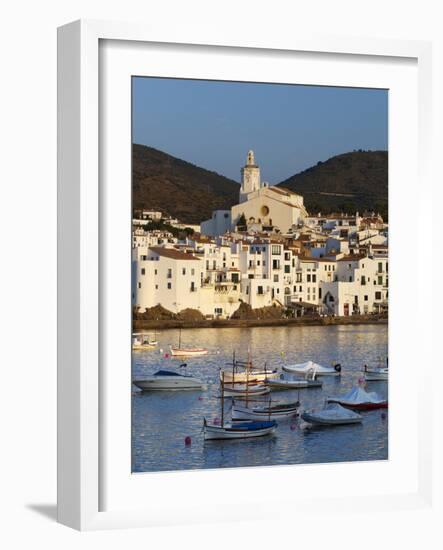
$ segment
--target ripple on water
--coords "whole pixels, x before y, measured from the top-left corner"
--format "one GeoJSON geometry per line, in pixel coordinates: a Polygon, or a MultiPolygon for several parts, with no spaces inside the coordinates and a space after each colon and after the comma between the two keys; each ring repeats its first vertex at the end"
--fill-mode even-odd
{"type": "MultiPolygon", "coordinates": [[[[220,401],[217,397],[219,369],[231,361],[234,349],[239,357],[245,358],[249,349],[257,366],[279,367],[284,363],[299,363],[310,359],[326,366],[337,360],[342,364],[343,372],[340,378],[322,378],[323,387],[300,391],[301,409],[309,409],[323,406],[326,396],[344,393],[354,386],[362,375],[361,371],[363,364],[377,364],[379,357],[387,356],[388,334],[386,325],[354,325],[321,327],[267,327],[182,330],[182,345],[207,347],[214,354],[186,360],[185,372],[204,379],[209,382],[207,391],[140,393],[134,387],[132,397],[132,460],[134,472],[139,472],[210,468],[366,460],[388,459],[388,417],[378,410],[363,413],[363,424],[358,425],[302,429],[300,419],[281,420],[275,436],[239,441],[204,441],[202,430],[203,417],[213,419],[220,416],[220,401]],[[191,444],[185,445],[186,436],[191,436],[191,444]]],[[[134,353],[132,373],[133,379],[155,372],[159,367],[174,370],[184,361],[164,357],[160,349],[166,350],[178,341],[178,330],[157,331],[158,349],[134,353]]],[[[298,391],[272,392],[272,399],[286,401],[297,400],[298,391]]],[[[386,382],[372,382],[368,384],[369,391],[376,391],[385,397],[388,391],[386,382]]],[[[226,413],[228,418],[230,400],[226,398],[226,413]]]]}

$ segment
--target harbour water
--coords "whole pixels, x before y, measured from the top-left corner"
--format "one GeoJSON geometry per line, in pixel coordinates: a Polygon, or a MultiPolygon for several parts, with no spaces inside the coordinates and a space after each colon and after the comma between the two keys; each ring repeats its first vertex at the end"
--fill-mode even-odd
{"type": "MultiPolygon", "coordinates": [[[[388,411],[376,410],[362,413],[363,423],[345,426],[306,428],[300,418],[279,420],[275,435],[256,439],[229,441],[204,441],[202,428],[204,416],[209,420],[220,417],[219,368],[228,368],[234,349],[238,359],[246,359],[250,348],[254,366],[280,368],[284,364],[302,363],[310,359],[325,366],[338,361],[342,366],[342,375],[338,377],[322,377],[323,387],[291,391],[271,392],[272,402],[301,401],[301,410],[322,407],[326,397],[345,393],[359,382],[364,364],[377,366],[380,357],[386,358],[388,350],[388,325],[337,325],[312,327],[272,327],[197,329],[181,330],[182,345],[188,347],[204,347],[211,351],[209,355],[185,360],[165,357],[171,345],[178,345],[179,330],[165,330],[156,333],[157,349],[133,352],[133,380],[161,369],[183,371],[206,381],[208,386],[206,391],[142,392],[132,385],[132,472],[165,471],[210,468],[378,460],[388,459],[388,411]],[[185,445],[186,436],[191,437],[191,444],[185,445]],[[187,367],[179,367],[184,361],[187,367]]],[[[388,382],[367,382],[366,391],[377,391],[383,397],[387,397],[388,382]]],[[[229,418],[230,399],[225,400],[226,417],[229,418]]],[[[269,401],[269,395],[262,400],[269,401]]]]}

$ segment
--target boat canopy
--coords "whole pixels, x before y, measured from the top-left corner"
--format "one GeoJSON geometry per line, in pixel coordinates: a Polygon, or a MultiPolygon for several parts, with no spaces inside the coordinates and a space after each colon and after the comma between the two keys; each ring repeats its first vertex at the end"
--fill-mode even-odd
{"type": "Polygon", "coordinates": [[[274,420],[268,421],[257,421],[253,420],[255,421],[237,422],[233,425],[233,429],[244,430],[255,430],[264,429],[276,426],[276,422],[274,420]]]}
{"type": "Polygon", "coordinates": [[[292,365],[288,365],[288,368],[291,368],[300,372],[305,372],[307,373],[311,371],[317,372],[321,372],[330,371],[334,369],[331,367],[325,367],[310,360],[304,363],[301,363],[292,365]]]}
{"type": "Polygon", "coordinates": [[[323,409],[315,413],[315,416],[331,420],[347,419],[356,418],[361,416],[351,410],[344,408],[340,404],[336,403],[330,403],[323,409]]]}
{"type": "Polygon", "coordinates": [[[355,404],[372,403],[376,404],[379,403],[383,403],[385,400],[380,397],[376,392],[366,392],[363,388],[359,387],[355,387],[345,395],[337,397],[330,398],[344,403],[351,404],[355,404]]]}
{"type": "Polygon", "coordinates": [[[153,375],[156,376],[183,376],[180,374],[172,371],[164,370],[159,370],[153,375]]]}

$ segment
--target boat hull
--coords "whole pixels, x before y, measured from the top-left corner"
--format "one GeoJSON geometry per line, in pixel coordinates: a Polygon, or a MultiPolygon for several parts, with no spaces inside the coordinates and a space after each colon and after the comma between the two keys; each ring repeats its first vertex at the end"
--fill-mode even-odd
{"type": "Polygon", "coordinates": [[[297,415],[297,407],[289,408],[287,410],[273,411],[267,412],[264,410],[260,411],[257,409],[251,409],[240,407],[234,407],[232,410],[232,420],[257,420],[282,419],[292,417],[297,415]]]}
{"type": "Polygon", "coordinates": [[[175,357],[184,357],[201,356],[206,355],[208,354],[208,350],[204,349],[194,349],[188,348],[190,349],[182,348],[171,348],[171,355],[175,357]]]}
{"type": "Polygon", "coordinates": [[[301,419],[310,424],[319,425],[337,425],[354,424],[362,422],[361,416],[360,418],[332,419],[326,419],[319,416],[313,413],[305,413],[307,412],[301,414],[301,419]]]}
{"type": "Polygon", "coordinates": [[[232,371],[225,371],[220,371],[220,380],[224,380],[225,383],[240,382],[264,381],[268,379],[272,379],[278,376],[278,371],[262,371],[252,370],[248,373],[244,372],[236,372],[233,376],[232,371]]]}
{"type": "Polygon", "coordinates": [[[339,400],[333,399],[327,399],[328,403],[337,403],[344,407],[355,410],[363,411],[367,410],[384,409],[388,408],[388,402],[386,401],[381,402],[377,403],[368,402],[362,403],[357,403],[357,404],[339,400]]]}
{"type": "MultiPolygon", "coordinates": [[[[285,365],[281,368],[286,372],[293,374],[303,375],[306,376],[310,372],[303,369],[298,369],[295,367],[290,366],[292,365],[285,365]]],[[[339,376],[342,374],[341,373],[332,368],[330,369],[326,369],[325,367],[325,370],[319,370],[315,371],[315,375],[316,377],[321,376],[339,376]]]]}
{"type": "Polygon", "coordinates": [[[240,386],[236,386],[234,383],[228,386],[224,385],[224,395],[227,397],[251,397],[259,395],[264,395],[270,392],[270,388],[268,386],[262,385],[258,387],[251,386],[247,388],[240,386]]]}
{"type": "Polygon", "coordinates": [[[272,426],[254,430],[243,430],[239,428],[232,427],[224,427],[213,425],[205,425],[204,430],[204,440],[222,440],[245,439],[261,437],[273,434],[276,428],[276,423],[272,426]]]}
{"type": "Polygon", "coordinates": [[[193,390],[204,390],[207,386],[201,381],[191,377],[176,378],[162,377],[154,377],[141,380],[133,380],[133,384],[143,391],[170,391],[193,390]]]}
{"type": "Polygon", "coordinates": [[[285,390],[309,388],[317,387],[322,387],[322,381],[312,380],[266,380],[265,383],[272,389],[285,390]]]}

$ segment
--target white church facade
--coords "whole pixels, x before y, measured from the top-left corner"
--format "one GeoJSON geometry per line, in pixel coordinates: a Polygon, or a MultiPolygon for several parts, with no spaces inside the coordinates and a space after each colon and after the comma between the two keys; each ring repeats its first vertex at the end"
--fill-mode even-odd
{"type": "Polygon", "coordinates": [[[303,197],[285,188],[273,186],[261,181],[260,168],[256,163],[253,151],[248,151],[246,165],[241,170],[241,184],[239,196],[239,204],[232,207],[230,211],[214,211],[211,219],[201,223],[201,233],[210,236],[217,236],[236,228],[239,223],[244,220],[248,229],[260,231],[265,230],[271,231],[277,229],[282,233],[287,233],[291,228],[300,224],[307,215],[303,202],[303,197]]]}

